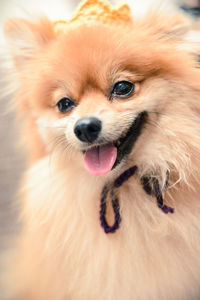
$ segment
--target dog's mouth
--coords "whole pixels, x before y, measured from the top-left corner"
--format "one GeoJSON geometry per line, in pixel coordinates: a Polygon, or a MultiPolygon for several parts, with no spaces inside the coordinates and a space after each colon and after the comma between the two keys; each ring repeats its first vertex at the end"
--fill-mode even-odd
{"type": "Polygon", "coordinates": [[[99,176],[104,175],[108,173],[112,170],[124,160],[128,157],[136,141],[140,135],[145,124],[147,120],[147,112],[143,111],[135,119],[127,131],[125,135],[123,134],[117,141],[113,141],[109,143],[95,146],[87,150],[84,155],[84,166],[87,171],[91,174],[95,176],[99,176]]]}

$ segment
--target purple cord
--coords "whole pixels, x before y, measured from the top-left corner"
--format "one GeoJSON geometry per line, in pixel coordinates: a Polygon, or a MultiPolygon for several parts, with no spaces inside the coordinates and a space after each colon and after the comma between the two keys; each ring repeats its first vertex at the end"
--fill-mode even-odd
{"type": "Polygon", "coordinates": [[[119,202],[117,197],[114,191],[114,189],[119,187],[132,176],[136,172],[137,168],[137,166],[135,166],[130,168],[121,174],[114,182],[114,186],[110,188],[106,185],[102,190],[100,208],[100,221],[101,225],[106,233],[114,233],[119,227],[121,221],[119,202]],[[113,225],[111,226],[108,225],[105,215],[106,215],[106,200],[109,189],[111,189],[111,197],[112,205],[115,216],[115,220],[113,225]]]}
{"type": "Polygon", "coordinates": [[[106,211],[106,198],[109,191],[109,187],[105,186],[102,192],[101,198],[100,213],[100,221],[101,225],[104,229],[105,233],[114,233],[119,227],[119,223],[120,225],[121,218],[119,210],[119,204],[118,199],[114,193],[113,188],[111,191],[112,206],[114,211],[115,216],[115,220],[113,225],[111,226],[109,226],[107,222],[105,217],[106,211]]]}
{"type": "Polygon", "coordinates": [[[159,186],[156,188],[155,195],[157,200],[157,204],[158,206],[165,214],[170,213],[174,213],[174,208],[168,206],[164,204],[164,200],[162,194],[162,192],[159,186]]]}
{"type": "Polygon", "coordinates": [[[127,181],[136,171],[137,170],[137,166],[134,166],[130,168],[122,173],[114,182],[114,187],[118,188],[119,187],[125,182],[123,181],[127,181]]]}
{"type": "MultiPolygon", "coordinates": [[[[117,197],[115,193],[115,189],[118,188],[126,181],[132,176],[134,175],[137,169],[137,166],[133,166],[122,173],[114,182],[114,184],[110,186],[106,185],[104,187],[101,194],[100,213],[100,221],[101,225],[106,233],[114,233],[119,227],[121,221],[120,210],[119,202],[117,197]],[[114,225],[110,226],[109,226],[106,220],[106,199],[109,192],[110,190],[112,205],[115,217],[114,225]]],[[[164,201],[160,187],[158,182],[156,181],[154,186],[155,190],[154,195],[156,198],[158,207],[165,213],[174,213],[174,208],[172,208],[164,204],[164,201]]],[[[167,182],[166,184],[166,189],[167,187],[167,182]]],[[[168,179],[167,177],[167,181],[168,183],[168,179]]],[[[147,191],[146,188],[145,191],[147,191]]]]}

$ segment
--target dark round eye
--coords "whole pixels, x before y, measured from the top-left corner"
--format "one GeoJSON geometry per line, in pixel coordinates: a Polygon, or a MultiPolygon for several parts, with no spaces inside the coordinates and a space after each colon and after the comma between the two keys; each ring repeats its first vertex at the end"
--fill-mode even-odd
{"type": "Polygon", "coordinates": [[[135,86],[134,83],[127,81],[120,81],[116,83],[115,84],[112,91],[112,96],[117,97],[123,97],[121,98],[125,97],[130,96],[134,91],[135,86]]]}
{"type": "Polygon", "coordinates": [[[64,113],[69,111],[70,110],[74,107],[75,107],[75,104],[71,99],[67,97],[63,97],[62,99],[58,101],[57,106],[60,112],[64,113]]]}

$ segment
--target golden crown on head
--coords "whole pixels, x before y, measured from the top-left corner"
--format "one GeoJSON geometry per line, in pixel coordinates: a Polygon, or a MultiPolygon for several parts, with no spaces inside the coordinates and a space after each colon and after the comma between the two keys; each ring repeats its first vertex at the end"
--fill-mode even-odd
{"type": "Polygon", "coordinates": [[[109,24],[113,24],[132,23],[132,19],[130,9],[126,3],[122,3],[115,6],[111,5],[108,0],[82,0],[79,5],[74,14],[70,20],[60,20],[55,22],[55,31],[63,31],[66,25],[77,25],[77,26],[85,24],[90,25],[97,23],[109,24]]]}

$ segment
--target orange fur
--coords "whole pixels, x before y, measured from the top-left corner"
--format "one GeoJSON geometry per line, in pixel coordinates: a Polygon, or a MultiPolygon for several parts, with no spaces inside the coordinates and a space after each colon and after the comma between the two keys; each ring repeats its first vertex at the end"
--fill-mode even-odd
{"type": "Polygon", "coordinates": [[[185,38],[190,28],[181,18],[162,16],[156,13],[130,25],[109,26],[103,25],[78,27],[55,35],[52,22],[44,19],[35,24],[21,20],[8,21],[5,27],[5,32],[11,47],[19,87],[13,102],[21,117],[21,132],[27,149],[29,167],[22,182],[21,215],[23,227],[17,239],[15,255],[11,261],[12,274],[8,278],[9,291],[23,300],[91,300],[95,299],[116,300],[159,300],[178,300],[199,299],[200,291],[200,197],[200,74],[195,58],[196,47],[185,38]],[[134,115],[144,110],[149,112],[149,120],[127,160],[107,175],[100,177],[93,177],[84,170],[80,143],[73,133],[74,124],[80,117],[92,115],[101,119],[104,125],[105,136],[114,140],[128,127],[134,115]],[[138,164],[138,173],[120,188],[119,195],[122,220],[119,231],[111,235],[106,235],[101,228],[98,215],[100,194],[104,184],[115,179],[125,169],[134,164],[138,164]],[[170,185],[165,195],[165,202],[176,208],[174,215],[166,215],[156,206],[155,199],[144,192],[139,179],[145,174],[155,174],[164,186],[166,175],[166,171],[170,171],[170,185]],[[115,99],[111,104],[106,97],[112,83],[119,79],[127,79],[136,83],[135,93],[128,99],[115,99]],[[77,107],[70,112],[64,115],[57,110],[56,103],[67,94],[77,101],[77,107]]]}

